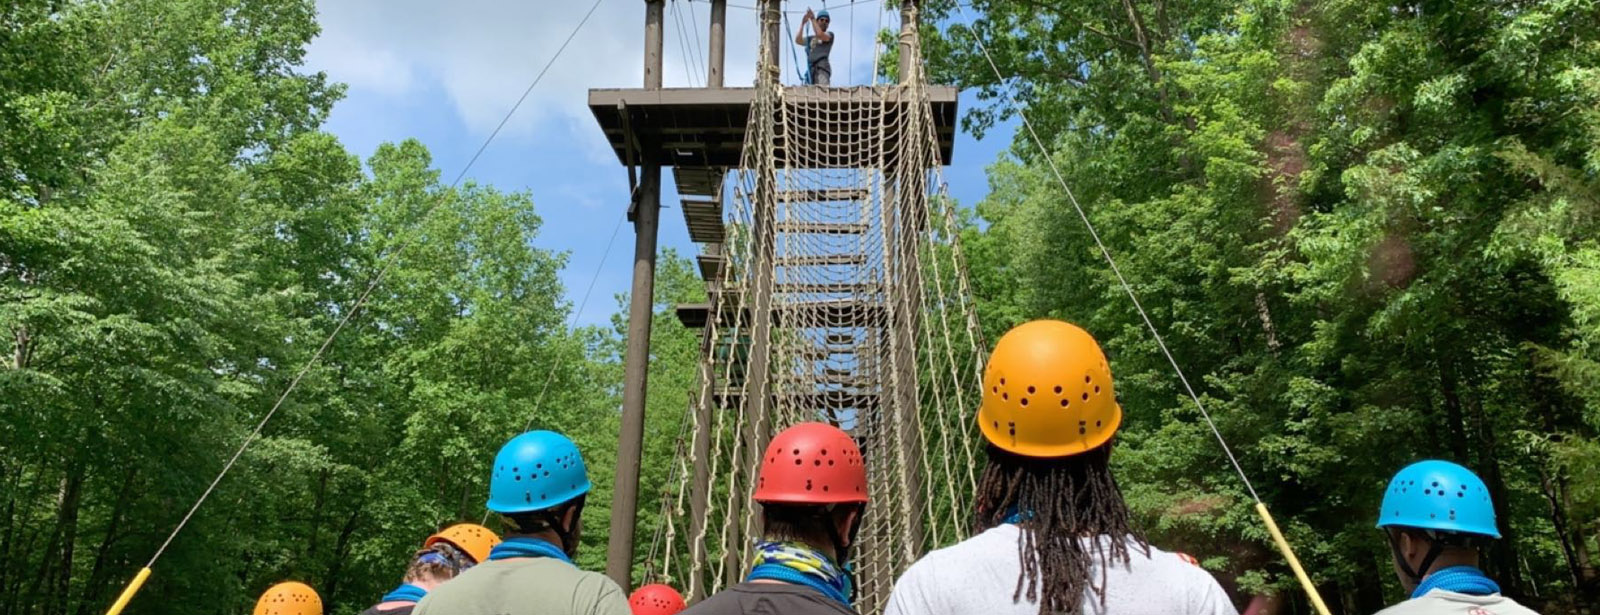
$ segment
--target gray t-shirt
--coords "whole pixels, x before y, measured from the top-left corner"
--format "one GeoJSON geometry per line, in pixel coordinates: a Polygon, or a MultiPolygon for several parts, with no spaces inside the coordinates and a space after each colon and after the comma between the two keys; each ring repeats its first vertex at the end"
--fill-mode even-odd
{"type": "Polygon", "coordinates": [[[798,585],[774,583],[747,583],[732,586],[723,591],[711,596],[678,615],[855,615],[855,611],[811,588],[798,585]]]}
{"type": "Polygon", "coordinates": [[[429,592],[417,606],[413,615],[632,615],[625,594],[613,581],[601,574],[581,570],[566,562],[549,558],[516,558],[487,562],[473,567],[429,592]]]}
{"type": "MultiPolygon", "coordinates": [[[[1016,525],[1002,524],[950,547],[933,551],[911,566],[896,582],[884,614],[890,615],[1038,615],[1037,602],[1012,599],[1022,569],[1017,544],[1021,531],[1016,525]]],[[[1151,547],[1147,557],[1142,548],[1129,541],[1129,563],[1116,562],[1105,569],[1096,561],[1089,575],[1096,583],[1105,578],[1105,603],[1086,595],[1081,612],[1086,615],[1237,615],[1237,611],[1216,581],[1203,569],[1173,554],[1151,547]]]]}
{"type": "Polygon", "coordinates": [[[1539,615],[1535,612],[1499,594],[1476,596],[1436,589],[1421,597],[1405,601],[1380,611],[1377,615],[1539,615]]]}
{"type": "Polygon", "coordinates": [[[807,52],[807,59],[808,65],[814,69],[819,66],[827,69],[831,69],[829,58],[834,41],[833,37],[826,41],[823,41],[814,36],[805,37],[807,52]]]}

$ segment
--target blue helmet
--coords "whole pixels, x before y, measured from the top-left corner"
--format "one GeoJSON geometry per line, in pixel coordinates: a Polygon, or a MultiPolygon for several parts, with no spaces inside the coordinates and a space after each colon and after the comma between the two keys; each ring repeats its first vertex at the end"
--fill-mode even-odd
{"type": "Polygon", "coordinates": [[[1477,475],[1461,465],[1441,460],[1425,460],[1410,465],[1399,471],[1391,480],[1383,498],[1377,528],[1405,527],[1499,538],[1494,508],[1486,485],[1477,475]]]}
{"type": "Polygon", "coordinates": [[[831,19],[829,13],[825,8],[815,13],[815,18],[820,19],[831,19]]]}
{"type": "Polygon", "coordinates": [[[527,432],[513,438],[501,448],[495,459],[487,508],[495,513],[508,514],[532,512],[553,508],[586,494],[591,486],[579,449],[569,438],[556,432],[539,430],[527,432]]]}

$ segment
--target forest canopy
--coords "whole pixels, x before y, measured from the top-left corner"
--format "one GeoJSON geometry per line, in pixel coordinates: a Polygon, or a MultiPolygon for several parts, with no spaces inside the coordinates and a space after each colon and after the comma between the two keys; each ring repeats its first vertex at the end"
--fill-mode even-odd
{"type": "MultiPolygon", "coordinates": [[[[1055,162],[1335,610],[1371,613],[1399,596],[1381,535],[1371,526],[1386,479],[1407,462],[1437,456],[1473,467],[1492,489],[1505,538],[1491,547],[1486,567],[1511,596],[1555,614],[1600,600],[1600,138],[1600,9],[1594,1],[996,0],[927,0],[922,37],[930,78],[977,94],[962,123],[975,134],[1015,131],[1013,148],[989,167],[989,196],[963,205],[964,247],[987,338],[1030,318],[1066,318],[1097,334],[1110,355],[1127,417],[1113,461],[1120,484],[1154,545],[1197,555],[1241,603],[1269,595],[1287,612],[1306,612],[1302,596],[1249,506],[1250,498],[1083,227],[1046,160],[1055,162]],[[1046,148],[1017,128],[1015,109],[1025,109],[1046,148]]],[[[323,127],[344,88],[303,65],[318,26],[312,0],[16,0],[0,12],[0,495],[0,615],[101,613],[387,263],[393,268],[166,555],[129,614],[243,613],[266,586],[289,577],[313,583],[334,614],[355,614],[397,583],[405,556],[440,525],[482,519],[488,455],[528,425],[572,433],[595,479],[578,565],[602,570],[617,438],[625,311],[604,326],[574,327],[560,278],[568,255],[539,247],[545,228],[534,194],[443,182],[426,146],[408,139],[359,158],[323,127]]],[[[667,250],[659,264],[635,577],[640,579],[681,434],[701,338],[673,318],[673,305],[704,299],[692,262],[667,250]]]]}

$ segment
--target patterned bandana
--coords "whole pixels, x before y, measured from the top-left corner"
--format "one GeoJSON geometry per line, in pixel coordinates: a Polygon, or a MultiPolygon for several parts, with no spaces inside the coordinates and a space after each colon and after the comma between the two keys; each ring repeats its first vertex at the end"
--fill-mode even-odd
{"type": "Polygon", "coordinates": [[[1477,568],[1463,565],[1445,568],[1428,575],[1417,587],[1411,595],[1412,599],[1420,598],[1436,588],[1462,594],[1480,596],[1497,594],[1502,590],[1496,583],[1477,568]]]}
{"type": "Polygon", "coordinates": [[[746,581],[762,579],[778,581],[810,587],[848,607],[851,603],[852,585],[849,575],[825,555],[806,545],[796,542],[763,541],[758,543],[752,570],[746,581]]]}

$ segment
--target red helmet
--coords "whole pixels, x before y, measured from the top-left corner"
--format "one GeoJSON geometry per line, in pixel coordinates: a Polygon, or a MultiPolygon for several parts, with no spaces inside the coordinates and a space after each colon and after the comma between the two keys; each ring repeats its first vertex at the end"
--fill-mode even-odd
{"type": "Polygon", "coordinates": [[[764,503],[817,504],[864,503],[868,501],[867,475],[860,449],[849,435],[840,429],[824,423],[810,422],[793,425],[779,433],[770,443],[763,458],[754,500],[764,503]]]}
{"type": "Polygon", "coordinates": [[[686,602],[679,592],[670,586],[662,584],[649,584],[636,589],[630,596],[628,601],[633,615],[674,615],[687,608],[686,602]]]}

